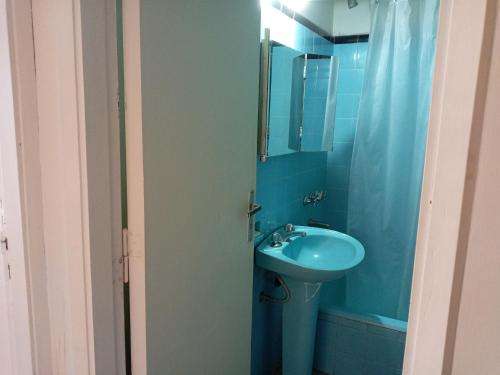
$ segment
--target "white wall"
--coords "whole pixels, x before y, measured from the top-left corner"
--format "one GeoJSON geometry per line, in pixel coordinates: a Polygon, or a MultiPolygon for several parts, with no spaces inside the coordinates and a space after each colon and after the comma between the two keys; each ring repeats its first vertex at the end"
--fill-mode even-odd
{"type": "Polygon", "coordinates": [[[349,35],[364,34],[368,34],[370,30],[370,0],[358,0],[358,6],[351,9],[349,9],[346,0],[335,0],[333,12],[333,22],[332,35],[335,36],[349,35]]]}
{"type": "Polygon", "coordinates": [[[348,9],[347,0],[310,0],[303,2],[299,2],[292,0],[282,0],[283,4],[296,11],[315,24],[333,36],[368,34],[370,30],[370,0],[358,0],[358,6],[348,9]]]}
{"type": "Polygon", "coordinates": [[[332,30],[334,7],[334,0],[312,0],[307,2],[304,8],[300,12],[302,15],[314,23],[321,28],[331,34],[332,30]]]}

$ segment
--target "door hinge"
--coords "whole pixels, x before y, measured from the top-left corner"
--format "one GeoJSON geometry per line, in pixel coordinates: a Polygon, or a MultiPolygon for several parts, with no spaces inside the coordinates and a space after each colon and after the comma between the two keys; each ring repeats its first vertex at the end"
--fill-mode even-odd
{"type": "Polygon", "coordinates": [[[128,283],[129,281],[129,260],[128,239],[128,229],[123,227],[122,232],[122,255],[121,260],[123,272],[123,283],[128,283]]]}

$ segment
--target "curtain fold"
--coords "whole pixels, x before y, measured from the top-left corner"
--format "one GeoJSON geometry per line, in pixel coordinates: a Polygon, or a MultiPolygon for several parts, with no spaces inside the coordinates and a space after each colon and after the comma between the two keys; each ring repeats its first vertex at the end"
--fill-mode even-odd
{"type": "Polygon", "coordinates": [[[439,5],[439,0],[379,0],[372,4],[371,28],[365,77],[354,144],[350,175],[347,232],[362,242],[365,247],[366,255],[364,262],[346,277],[346,305],[354,311],[375,313],[407,321],[411,284],[428,121],[439,5]]]}

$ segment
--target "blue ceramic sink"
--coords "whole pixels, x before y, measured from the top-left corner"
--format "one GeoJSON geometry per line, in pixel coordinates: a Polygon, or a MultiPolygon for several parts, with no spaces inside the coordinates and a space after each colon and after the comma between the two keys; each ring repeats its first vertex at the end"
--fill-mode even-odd
{"type": "Polygon", "coordinates": [[[322,283],[342,277],[349,270],[355,267],[363,260],[365,253],[364,249],[360,242],[345,234],[330,230],[288,224],[282,229],[268,236],[256,249],[255,258],[256,265],[267,270],[275,272],[280,275],[285,292],[288,292],[289,298],[283,305],[282,316],[282,358],[284,375],[308,375],[312,374],[317,317],[322,283]]]}
{"type": "Polygon", "coordinates": [[[355,267],[363,260],[365,252],[361,243],[352,237],[336,231],[325,229],[302,226],[295,226],[294,232],[305,232],[305,236],[294,236],[287,241],[281,242],[281,246],[272,247],[272,234],[258,246],[256,253],[256,264],[260,267],[303,282],[325,282],[342,277],[349,270],[355,267]]]}

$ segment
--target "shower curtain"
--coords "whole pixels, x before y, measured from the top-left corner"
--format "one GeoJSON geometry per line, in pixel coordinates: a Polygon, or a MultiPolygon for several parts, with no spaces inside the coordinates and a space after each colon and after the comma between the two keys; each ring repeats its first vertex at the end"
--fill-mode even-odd
{"type": "Polygon", "coordinates": [[[379,0],[372,3],[371,29],[363,90],[361,98],[351,166],[348,205],[348,233],[358,239],[365,246],[366,254],[364,262],[346,277],[346,305],[354,311],[375,313],[407,321],[413,265],[429,111],[439,4],[439,0],[379,0]]]}

